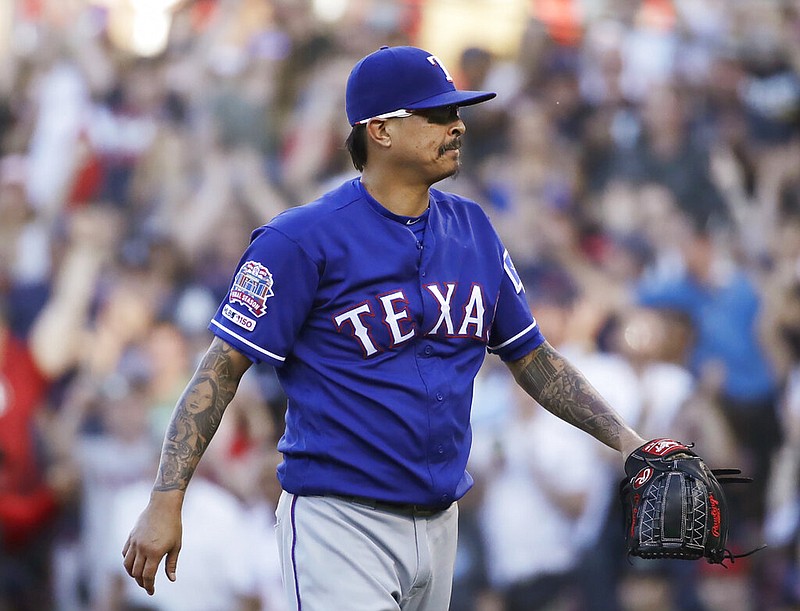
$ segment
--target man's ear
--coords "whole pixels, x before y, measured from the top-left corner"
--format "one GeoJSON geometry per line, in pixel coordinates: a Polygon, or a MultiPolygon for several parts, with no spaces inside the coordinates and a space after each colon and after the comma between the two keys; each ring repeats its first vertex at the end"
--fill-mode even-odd
{"type": "Polygon", "coordinates": [[[373,119],[366,124],[366,131],[368,140],[370,140],[380,147],[385,148],[389,148],[391,145],[391,136],[388,129],[388,122],[383,119],[373,119]]]}

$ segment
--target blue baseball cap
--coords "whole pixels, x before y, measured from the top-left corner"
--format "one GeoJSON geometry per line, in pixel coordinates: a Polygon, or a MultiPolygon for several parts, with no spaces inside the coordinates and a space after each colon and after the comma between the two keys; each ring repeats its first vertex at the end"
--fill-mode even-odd
{"type": "Polygon", "coordinates": [[[384,46],[360,60],[353,68],[348,79],[346,89],[346,113],[351,126],[368,119],[403,109],[414,110],[454,105],[465,106],[486,101],[496,96],[495,92],[457,90],[450,75],[440,60],[434,55],[424,50],[409,46],[388,47],[384,46]]]}

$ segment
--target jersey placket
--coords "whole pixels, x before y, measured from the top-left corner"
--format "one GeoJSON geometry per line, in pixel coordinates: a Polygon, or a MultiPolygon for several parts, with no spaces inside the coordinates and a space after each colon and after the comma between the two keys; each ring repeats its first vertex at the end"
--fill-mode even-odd
{"type": "MultiPolygon", "coordinates": [[[[426,453],[434,488],[440,487],[441,482],[436,481],[436,466],[444,462],[449,454],[445,445],[445,440],[439,436],[443,433],[442,420],[444,416],[443,411],[446,407],[447,392],[446,385],[449,378],[446,371],[442,371],[442,361],[437,356],[433,341],[424,334],[418,340],[419,345],[415,352],[419,374],[427,390],[428,400],[427,404],[429,431],[426,453]]],[[[436,218],[435,209],[432,207],[424,237],[424,242],[418,243],[419,253],[419,262],[418,277],[423,321],[429,320],[430,299],[426,299],[426,285],[435,280],[434,254],[437,241],[435,227],[436,218]]],[[[442,494],[439,501],[446,503],[453,500],[449,494],[442,494]]],[[[422,329],[423,334],[428,329],[422,329]]]]}

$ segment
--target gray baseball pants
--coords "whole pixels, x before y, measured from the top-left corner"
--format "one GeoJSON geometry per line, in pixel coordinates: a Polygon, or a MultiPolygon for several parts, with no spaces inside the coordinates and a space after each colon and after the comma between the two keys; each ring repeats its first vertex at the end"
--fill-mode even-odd
{"type": "Polygon", "coordinates": [[[298,496],[283,492],[278,504],[276,528],[284,585],[291,609],[295,611],[443,611],[449,607],[456,550],[458,511],[456,503],[443,511],[430,515],[424,512],[398,512],[368,505],[352,499],[330,496],[298,496]]]}

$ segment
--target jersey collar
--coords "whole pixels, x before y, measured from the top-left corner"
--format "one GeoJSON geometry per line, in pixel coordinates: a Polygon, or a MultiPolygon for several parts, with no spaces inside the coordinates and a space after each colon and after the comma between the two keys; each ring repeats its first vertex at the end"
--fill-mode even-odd
{"type": "Polygon", "coordinates": [[[386,208],[371,196],[359,179],[356,179],[356,185],[362,195],[370,206],[377,212],[383,216],[393,220],[401,224],[407,224],[408,221],[414,221],[429,214],[434,201],[429,193],[429,206],[420,217],[415,217],[400,215],[394,213],[386,208]]]}

